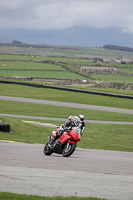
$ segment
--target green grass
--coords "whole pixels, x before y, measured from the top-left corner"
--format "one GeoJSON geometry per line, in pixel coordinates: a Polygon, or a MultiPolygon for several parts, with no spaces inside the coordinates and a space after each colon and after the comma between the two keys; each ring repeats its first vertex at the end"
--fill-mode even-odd
{"type": "Polygon", "coordinates": [[[94,91],[107,93],[118,94],[130,96],[133,96],[133,90],[126,90],[122,89],[108,88],[102,88],[98,87],[96,88],[88,84],[84,85],[80,85],[72,86],[68,86],[66,87],[72,88],[86,90],[94,91]]]}
{"type": "Polygon", "coordinates": [[[73,116],[76,115],[82,114],[81,113],[85,115],[85,119],[91,120],[114,121],[123,121],[132,122],[133,120],[133,115],[117,113],[102,111],[90,110],[78,108],[72,108],[64,107],[49,105],[38,104],[30,103],[17,102],[13,101],[8,101],[0,100],[0,113],[3,114],[8,114],[27,115],[34,116],[49,117],[62,118],[66,119],[68,116],[73,115],[73,116]]]}
{"type": "MultiPolygon", "coordinates": [[[[71,65],[76,69],[79,71],[81,65],[94,65],[97,63],[92,63],[90,59],[72,58],[52,57],[48,57],[30,56],[10,55],[2,55],[1,54],[0,59],[6,59],[9,61],[0,61],[0,69],[4,69],[6,70],[0,71],[0,75],[3,76],[28,76],[44,78],[52,78],[54,73],[54,78],[71,79],[81,79],[85,78],[83,76],[72,73],[63,72],[55,73],[46,72],[42,73],[38,71],[36,73],[32,71],[28,72],[29,71],[15,71],[16,68],[17,69],[37,69],[35,70],[40,69],[59,70],[63,70],[62,66],[56,65],[43,63],[23,62],[22,62],[18,60],[33,61],[37,60],[39,61],[46,60],[50,60],[58,62],[64,62],[71,65]],[[19,61],[20,62],[16,62],[10,61],[14,59],[19,61]],[[10,69],[9,68],[14,70],[10,71],[5,69],[10,69]]],[[[131,76],[111,75],[103,74],[92,74],[92,76],[98,79],[101,79],[107,82],[123,82],[132,83],[133,81],[133,77],[131,76]]],[[[117,70],[122,71],[124,70],[129,73],[132,73],[131,65],[129,64],[116,64],[112,63],[106,64],[108,63],[102,63],[101,66],[109,66],[111,67],[115,65],[117,69],[117,67],[122,67],[117,70]]],[[[84,51],[95,52],[104,52],[106,55],[106,52],[114,52],[112,51],[104,50],[92,48],[81,48],[82,50],[82,54],[84,54],[84,51]]],[[[44,48],[43,51],[45,51],[44,48]]],[[[69,54],[71,51],[69,52],[68,50],[69,54]]]]}
{"type": "MultiPolygon", "coordinates": [[[[0,118],[4,122],[8,124],[10,124],[11,129],[11,133],[1,132],[0,133],[0,140],[4,140],[20,142],[31,143],[38,143],[43,144],[47,142],[47,137],[49,133],[50,135],[53,129],[54,131],[54,128],[45,127],[37,125],[26,123],[22,121],[37,121],[35,120],[26,119],[8,118],[0,118]]],[[[45,121],[46,123],[50,123],[51,122],[45,121]]],[[[54,122],[54,124],[56,123],[58,122],[54,122]]]]}
{"type": "MultiPolygon", "coordinates": [[[[20,60],[33,61],[37,61],[35,60],[39,61],[50,60],[58,62],[60,61],[63,62],[70,64],[74,64],[72,65],[76,64],[78,65],[82,64],[87,65],[90,61],[90,59],[85,59],[75,58],[57,57],[53,57],[49,56],[51,57],[37,56],[33,56],[35,57],[31,56],[17,55],[0,55],[0,59],[3,59],[7,60],[11,62],[11,60],[20,60]]],[[[7,61],[0,61],[5,63],[7,61]]]]}
{"type": "Polygon", "coordinates": [[[118,71],[123,73],[125,72],[128,73],[126,72],[130,73],[133,73],[133,67],[122,67],[120,68],[121,67],[117,68],[118,71]]]}
{"type": "MultiPolygon", "coordinates": [[[[51,89],[35,88],[27,86],[23,86],[6,84],[0,84],[0,95],[11,96],[24,97],[38,99],[50,100],[55,101],[88,104],[106,106],[124,108],[133,109],[133,101],[128,99],[124,99],[109,97],[76,93],[74,92],[63,91],[51,89]]],[[[91,120],[116,121],[133,121],[133,115],[123,114],[110,112],[90,110],[78,108],[70,108],[57,106],[17,102],[0,100],[0,113],[7,114],[15,114],[36,116],[51,117],[62,118],[66,119],[70,115],[78,115],[82,112],[85,116],[85,119],[91,120]]],[[[132,125],[120,125],[98,124],[91,124],[87,123],[81,142],[79,142],[78,147],[93,149],[113,150],[120,151],[126,151],[133,152],[132,142],[133,140],[132,125]]],[[[46,143],[47,139],[47,135],[53,130],[52,128],[44,127],[33,124],[27,124],[21,121],[23,119],[4,117],[0,117],[1,120],[11,125],[12,133],[6,133],[0,132],[0,140],[11,140],[24,142],[37,143],[46,143]]],[[[59,125],[64,122],[49,121],[54,124],[59,125]]],[[[49,122],[47,121],[41,121],[44,122],[49,122]]]]}
{"type": "MultiPolygon", "coordinates": [[[[70,108],[57,106],[28,103],[0,100],[0,113],[7,114],[29,115],[34,116],[51,117],[62,118],[66,119],[70,115],[78,115],[82,112],[85,116],[85,119],[91,120],[110,121],[133,121],[133,115],[123,114],[110,112],[90,110],[83,109],[77,108],[70,108]]],[[[32,88],[32,87],[13,85],[4,84],[0,84],[0,95],[27,97],[38,99],[46,99],[50,100],[71,102],[84,103],[99,105],[107,105],[132,109],[133,107],[133,101],[126,99],[121,99],[109,97],[81,94],[73,92],[69,92],[50,89],[32,88]]],[[[78,147],[86,148],[91,149],[116,150],[121,151],[129,151],[133,152],[133,148],[132,144],[133,138],[132,129],[133,125],[120,125],[98,124],[91,124],[87,123],[81,142],[79,142],[78,147]]],[[[12,132],[10,133],[4,133],[0,132],[0,140],[9,140],[25,142],[34,143],[46,143],[47,139],[47,135],[53,130],[52,128],[44,127],[36,125],[23,123],[21,119],[4,117],[0,117],[5,123],[10,123],[12,132]]],[[[59,125],[64,122],[49,121],[54,124],[59,125]]],[[[33,121],[39,121],[37,120],[30,120],[33,121]]],[[[50,122],[48,121],[41,121],[44,122],[50,122]]],[[[27,119],[24,120],[28,121],[27,119]]]]}
{"type": "Polygon", "coordinates": [[[42,70],[63,70],[61,71],[65,70],[59,65],[57,65],[46,63],[42,63],[26,62],[20,62],[4,61],[0,61],[0,69],[5,69],[3,70],[10,69],[20,69],[35,70],[35,69],[37,70],[41,69],[42,70]]]}
{"type": "Polygon", "coordinates": [[[132,133],[133,127],[129,125],[118,125],[100,124],[87,124],[87,130],[85,130],[84,134],[80,143],[79,144],[80,147],[83,148],[92,149],[111,150],[122,151],[126,151],[133,152],[132,142],[133,140],[133,131],[132,133]]]}
{"type": "Polygon", "coordinates": [[[97,198],[93,197],[95,198],[91,197],[86,197],[88,198],[81,197],[77,198],[79,197],[59,197],[61,196],[53,197],[44,197],[33,195],[29,195],[19,194],[4,192],[0,192],[0,199],[3,200],[108,200],[106,199],[97,198]]]}
{"type": "Polygon", "coordinates": [[[28,77],[49,78],[67,79],[80,79],[82,80],[83,78],[84,77],[77,74],[69,72],[62,72],[58,71],[60,72],[54,71],[27,71],[23,70],[25,71],[11,70],[0,70],[0,76],[6,76],[4,77],[13,76],[17,76],[28,77]]]}
{"type": "MultiPolygon", "coordinates": [[[[98,63],[92,63],[90,58],[77,58],[61,57],[55,57],[49,56],[51,57],[39,56],[32,56],[28,55],[30,56],[22,55],[10,55],[6,54],[4,55],[0,55],[0,59],[4,59],[9,61],[8,62],[4,61],[0,61],[0,62],[4,63],[7,62],[5,63],[13,62],[10,60],[18,60],[33,61],[37,61],[50,60],[54,61],[59,62],[59,61],[64,62],[69,64],[78,66],[83,65],[94,65],[98,63]]],[[[123,69],[124,68],[128,70],[128,69],[132,71],[131,67],[133,66],[130,64],[126,64],[110,63],[100,63],[101,66],[106,66],[115,67],[119,69],[123,69]],[[122,68],[119,68],[120,67],[122,68]]],[[[101,53],[103,51],[102,49],[101,53]]]]}
{"type": "Polygon", "coordinates": [[[107,97],[105,96],[88,94],[72,92],[68,91],[64,91],[52,89],[40,88],[34,88],[29,86],[25,86],[8,84],[4,84],[0,83],[0,95],[7,96],[21,97],[37,99],[48,100],[63,102],[67,102],[83,104],[94,105],[104,106],[115,107],[120,108],[133,109],[133,100],[131,99],[124,99],[112,97],[107,97]]]}
{"type": "MultiPolygon", "coordinates": [[[[89,149],[111,150],[133,152],[133,147],[132,142],[133,140],[132,125],[114,125],[98,124],[94,124],[86,123],[86,127],[82,136],[82,138],[77,147],[79,147],[89,149]]],[[[57,126],[63,123],[64,122],[56,121],[36,120],[31,119],[2,117],[0,117],[0,119],[4,122],[8,124],[10,124],[11,129],[11,133],[1,132],[0,133],[0,140],[14,141],[19,142],[33,143],[46,144],[47,142],[47,136],[52,133],[52,130],[56,130],[54,127],[52,128],[37,125],[24,122],[22,121],[30,121],[37,122],[50,123],[57,126]]]]}

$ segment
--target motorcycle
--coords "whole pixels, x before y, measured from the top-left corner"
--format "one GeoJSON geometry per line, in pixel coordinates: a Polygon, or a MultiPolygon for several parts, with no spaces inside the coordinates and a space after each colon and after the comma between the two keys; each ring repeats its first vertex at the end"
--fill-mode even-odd
{"type": "MultiPolygon", "coordinates": [[[[69,130],[64,130],[62,135],[51,145],[51,135],[48,136],[48,141],[44,148],[44,154],[49,156],[50,155],[53,153],[61,154],[65,157],[70,157],[68,156],[72,155],[76,148],[77,144],[81,139],[81,131],[79,127],[75,126],[76,127],[73,127],[69,130]]],[[[61,125],[57,130],[58,131],[52,131],[52,134],[53,138],[55,137],[58,132],[59,131],[63,128],[62,127],[61,125]]]]}

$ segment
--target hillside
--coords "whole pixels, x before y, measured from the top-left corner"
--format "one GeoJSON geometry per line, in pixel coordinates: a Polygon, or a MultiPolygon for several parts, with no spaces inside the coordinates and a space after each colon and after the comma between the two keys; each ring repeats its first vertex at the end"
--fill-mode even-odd
{"type": "Polygon", "coordinates": [[[70,50],[79,50],[79,48],[74,48],[66,47],[56,46],[41,44],[40,45],[38,44],[39,45],[33,44],[29,44],[23,43],[19,41],[15,40],[13,40],[12,43],[0,43],[0,46],[13,47],[19,47],[34,48],[41,48],[54,49],[58,49],[63,50],[61,49],[70,50]]]}
{"type": "MultiPolygon", "coordinates": [[[[106,58],[116,59],[117,58],[120,56],[124,58],[129,58],[133,57],[132,52],[130,51],[119,50],[119,48],[116,52],[116,46],[115,45],[113,50],[113,45],[109,45],[109,47],[105,45],[104,48],[96,47],[97,48],[90,47],[86,47],[62,46],[55,46],[43,44],[31,44],[23,43],[19,41],[15,40],[14,40],[10,43],[0,43],[0,54],[15,54],[19,55],[38,56],[60,57],[79,58],[85,58],[85,59],[97,57],[106,58]]],[[[125,48],[127,47],[122,47],[125,48]]]]}
{"type": "Polygon", "coordinates": [[[103,48],[113,50],[124,51],[129,52],[133,52],[133,48],[121,46],[113,45],[104,45],[103,48]]]}

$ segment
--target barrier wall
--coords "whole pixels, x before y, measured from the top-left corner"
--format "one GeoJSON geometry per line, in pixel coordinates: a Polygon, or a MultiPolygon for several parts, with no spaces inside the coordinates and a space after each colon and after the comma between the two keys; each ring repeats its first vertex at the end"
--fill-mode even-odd
{"type": "Polygon", "coordinates": [[[80,93],[84,93],[98,95],[108,96],[113,97],[122,98],[133,99],[133,96],[123,95],[108,93],[93,91],[86,90],[76,89],[61,87],[56,86],[42,85],[35,84],[29,83],[16,82],[12,81],[1,81],[0,79],[0,83],[13,84],[22,85],[34,87],[43,88],[47,88],[61,90],[76,92],[80,93]]]}

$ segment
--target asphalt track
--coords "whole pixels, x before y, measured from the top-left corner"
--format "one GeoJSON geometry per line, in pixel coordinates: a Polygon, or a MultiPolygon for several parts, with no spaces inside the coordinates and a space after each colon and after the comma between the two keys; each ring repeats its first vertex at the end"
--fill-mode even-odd
{"type": "MultiPolygon", "coordinates": [[[[97,150],[81,149],[77,148],[73,155],[69,158],[65,158],[60,155],[54,154],[50,156],[45,156],[43,153],[43,145],[34,144],[14,143],[0,142],[0,191],[12,192],[26,194],[34,194],[44,196],[68,196],[89,197],[89,196],[109,199],[133,200],[133,152],[127,152],[105,151],[97,150]]],[[[31,103],[43,103],[51,105],[76,107],[77,106],[84,109],[91,109],[102,110],[112,112],[118,112],[122,113],[133,114],[133,110],[112,108],[97,106],[93,106],[78,104],[56,102],[21,98],[7,97],[0,96],[0,99],[16,101],[23,101],[31,103]]],[[[63,121],[65,119],[50,118],[44,118],[52,120],[63,121]]],[[[35,116],[28,116],[26,117],[31,119],[35,116]]],[[[16,114],[16,116],[12,115],[12,117],[18,117],[16,114]]],[[[18,116],[24,118],[27,116],[18,116]]],[[[2,116],[6,116],[5,114],[1,114],[2,116]]]]}
{"type": "Polygon", "coordinates": [[[88,105],[82,104],[73,103],[61,102],[53,101],[41,100],[26,98],[14,97],[4,96],[0,96],[1,101],[2,100],[15,101],[22,102],[33,103],[42,104],[53,105],[57,106],[70,107],[77,108],[86,109],[97,110],[104,111],[113,112],[120,113],[129,114],[133,114],[133,110],[127,109],[114,108],[101,106],[88,105]]]}
{"type": "MultiPolygon", "coordinates": [[[[13,101],[23,102],[32,103],[42,104],[51,105],[67,107],[79,108],[86,109],[97,110],[101,111],[105,111],[119,113],[129,114],[133,114],[133,110],[126,109],[114,108],[101,106],[97,106],[81,104],[72,103],[62,102],[53,101],[41,100],[25,98],[14,97],[4,96],[0,96],[1,101],[2,100],[13,101]]],[[[67,119],[57,118],[44,117],[28,116],[18,115],[4,114],[0,114],[0,116],[15,117],[21,118],[34,119],[51,120],[61,121],[65,121],[67,119]]],[[[129,125],[133,125],[133,122],[122,122],[108,121],[104,121],[88,120],[84,120],[88,123],[95,123],[110,124],[114,124],[129,125]]]]}
{"type": "Polygon", "coordinates": [[[133,153],[127,152],[106,151],[98,150],[81,149],[77,148],[73,155],[71,157],[67,158],[62,157],[62,155],[53,154],[50,156],[45,156],[43,153],[43,145],[36,144],[14,143],[0,142],[0,191],[4,191],[23,194],[28,194],[44,196],[67,196],[90,197],[88,196],[111,199],[132,200],[133,198],[133,153]]]}

